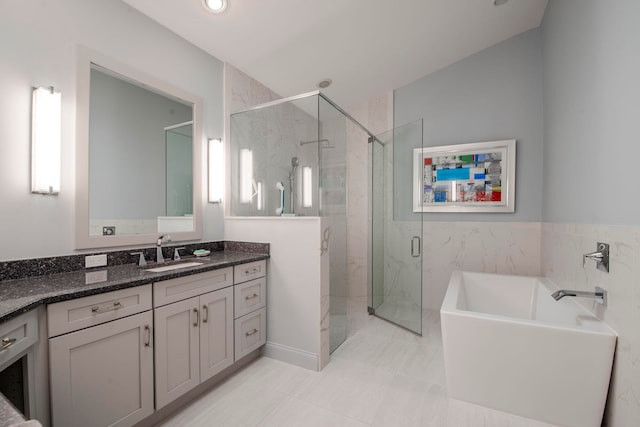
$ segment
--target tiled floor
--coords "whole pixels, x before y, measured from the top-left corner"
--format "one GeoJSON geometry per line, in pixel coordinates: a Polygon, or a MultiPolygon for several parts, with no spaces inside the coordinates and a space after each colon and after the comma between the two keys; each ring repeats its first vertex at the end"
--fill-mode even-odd
{"type": "Polygon", "coordinates": [[[350,321],[351,336],[334,353],[328,366],[322,372],[314,372],[265,357],[259,359],[194,402],[188,407],[162,423],[163,427],[258,426],[296,427],[371,426],[410,427],[414,426],[443,427],[547,427],[551,425],[456,401],[447,399],[438,311],[425,311],[422,338],[375,317],[365,316],[350,321]]]}

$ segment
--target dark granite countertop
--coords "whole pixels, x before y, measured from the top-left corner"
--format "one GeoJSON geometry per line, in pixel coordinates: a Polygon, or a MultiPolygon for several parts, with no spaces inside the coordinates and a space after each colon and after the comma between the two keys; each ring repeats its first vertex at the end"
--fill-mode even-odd
{"type": "Polygon", "coordinates": [[[19,279],[0,281],[0,323],[4,322],[43,304],[47,304],[141,285],[226,267],[270,258],[267,253],[237,252],[226,250],[212,253],[205,257],[183,257],[182,261],[174,262],[169,262],[159,265],[150,263],[147,267],[139,267],[135,264],[127,264],[32,277],[19,279]],[[202,265],[164,272],[156,273],[145,270],[159,266],[167,266],[174,263],[195,262],[202,262],[202,265]]]}
{"type": "Polygon", "coordinates": [[[25,419],[18,410],[14,408],[12,404],[0,393],[0,426],[4,427],[14,425],[25,421],[25,419]]]}

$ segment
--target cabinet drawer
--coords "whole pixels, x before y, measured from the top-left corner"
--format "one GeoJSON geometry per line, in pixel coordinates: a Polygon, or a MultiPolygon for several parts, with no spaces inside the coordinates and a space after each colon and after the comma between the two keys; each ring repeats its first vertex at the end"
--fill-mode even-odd
{"type": "Polygon", "coordinates": [[[264,308],[235,320],[235,361],[237,361],[246,355],[262,346],[266,343],[266,308],[264,308]]]}
{"type": "Polygon", "coordinates": [[[255,279],[262,277],[266,275],[266,260],[262,260],[249,263],[242,264],[234,266],[234,284],[240,283],[255,279]]]}
{"type": "Polygon", "coordinates": [[[234,317],[238,318],[243,316],[258,309],[266,306],[266,277],[257,279],[234,286],[234,317]]]}
{"type": "Polygon", "coordinates": [[[13,359],[32,345],[38,341],[38,326],[37,309],[10,320],[5,323],[0,324],[0,370],[4,367],[5,363],[13,363],[13,359]]]}
{"type": "Polygon", "coordinates": [[[227,287],[233,285],[233,270],[231,266],[226,268],[220,269],[164,281],[154,282],[153,295],[154,308],[160,306],[175,302],[227,287]]]}
{"type": "Polygon", "coordinates": [[[48,336],[51,337],[96,325],[152,309],[151,286],[150,284],[75,299],[48,305],[48,336]]]}

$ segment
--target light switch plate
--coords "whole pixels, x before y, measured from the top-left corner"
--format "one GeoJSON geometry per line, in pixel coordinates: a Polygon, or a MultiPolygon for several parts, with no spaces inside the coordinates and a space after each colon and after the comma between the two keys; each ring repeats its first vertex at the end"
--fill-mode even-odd
{"type": "Polygon", "coordinates": [[[85,259],[85,268],[89,268],[106,266],[107,264],[107,255],[105,254],[99,254],[101,255],[86,256],[85,259]]]}

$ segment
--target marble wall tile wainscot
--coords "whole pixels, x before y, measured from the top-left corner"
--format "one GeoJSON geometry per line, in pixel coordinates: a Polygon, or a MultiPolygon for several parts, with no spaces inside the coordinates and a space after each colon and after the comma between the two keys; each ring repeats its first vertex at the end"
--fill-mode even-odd
{"type": "Polygon", "coordinates": [[[451,274],[455,270],[517,275],[540,276],[540,240],[541,224],[537,222],[430,222],[427,216],[423,226],[423,308],[439,309],[444,298],[451,274]]]}
{"type": "Polygon", "coordinates": [[[618,333],[618,339],[612,377],[605,416],[605,425],[623,427],[640,425],[640,335],[639,331],[640,319],[640,227],[618,227],[598,225],[550,223],[544,223],[542,230],[542,265],[543,275],[549,278],[561,288],[586,291],[594,291],[595,286],[602,286],[608,293],[608,305],[604,307],[587,298],[575,298],[576,302],[580,303],[599,317],[618,333]],[[582,254],[594,251],[598,242],[610,243],[610,273],[597,270],[594,261],[587,260],[583,268],[582,254]]]}

